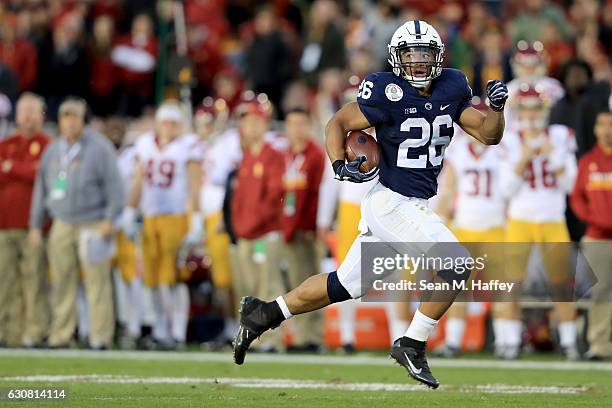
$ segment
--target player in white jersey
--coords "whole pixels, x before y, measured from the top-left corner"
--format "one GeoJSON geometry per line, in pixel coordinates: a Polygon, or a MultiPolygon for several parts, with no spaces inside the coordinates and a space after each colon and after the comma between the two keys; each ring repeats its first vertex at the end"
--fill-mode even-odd
{"type": "MultiPolygon", "coordinates": [[[[546,126],[550,104],[546,97],[535,87],[526,82],[521,87],[515,101],[518,117],[517,131],[505,134],[503,146],[505,154],[502,188],[509,199],[508,220],[506,231],[506,241],[510,243],[547,243],[547,246],[539,246],[551,289],[557,293],[563,291],[570,276],[569,236],[565,222],[566,196],[573,187],[576,176],[575,142],[571,130],[561,125],[546,126]]],[[[567,301],[554,304],[559,323],[560,343],[567,357],[573,359],[578,357],[576,345],[575,305],[567,301]]],[[[506,308],[502,331],[506,333],[504,348],[500,355],[506,358],[517,358],[521,340],[520,310],[517,300],[506,308]]],[[[516,283],[523,280],[532,245],[508,245],[507,273],[516,283]]]]}
{"type": "Polygon", "coordinates": [[[215,100],[208,96],[197,109],[195,115],[195,130],[201,141],[204,158],[202,165],[202,183],[200,205],[201,210],[204,216],[205,228],[205,247],[212,261],[212,279],[215,289],[216,302],[220,305],[224,319],[224,329],[220,336],[206,345],[214,350],[229,344],[237,326],[234,316],[235,304],[232,294],[232,273],[229,235],[224,231],[222,213],[225,190],[225,181],[231,169],[235,167],[242,154],[237,133],[229,134],[225,129],[229,114],[226,102],[222,99],[215,100]]]}
{"type": "Polygon", "coordinates": [[[517,114],[514,101],[520,90],[520,85],[526,83],[537,86],[539,90],[548,101],[552,104],[562,98],[565,93],[563,86],[558,80],[547,76],[547,64],[545,51],[542,43],[537,41],[532,43],[522,40],[517,43],[517,49],[512,59],[512,69],[515,78],[507,84],[509,94],[508,103],[505,113],[505,117],[507,125],[507,129],[514,130],[513,126],[517,124],[517,114]]]}
{"type": "MultiPolygon", "coordinates": [[[[128,238],[124,231],[120,231],[117,235],[117,252],[115,263],[121,275],[116,277],[115,282],[116,287],[119,319],[125,326],[125,332],[118,343],[120,347],[126,349],[135,348],[137,339],[141,336],[142,310],[142,278],[137,272],[137,254],[136,243],[128,238]]],[[[136,149],[132,144],[118,150],[118,165],[127,196],[131,191],[137,164],[136,149]]]]}
{"type": "MultiPolygon", "coordinates": [[[[504,242],[505,203],[500,184],[500,163],[503,155],[499,146],[486,146],[465,134],[461,129],[456,129],[457,133],[456,139],[446,151],[444,168],[442,172],[439,198],[435,210],[448,220],[455,235],[460,242],[475,243],[469,246],[472,256],[477,256],[481,253],[489,253],[487,264],[488,271],[495,271],[501,259],[493,259],[494,251],[489,250],[493,247],[481,243],[500,243],[504,242]]],[[[451,357],[459,356],[465,329],[468,303],[454,303],[448,312],[446,326],[445,344],[434,353],[440,356],[451,357]]],[[[495,305],[493,311],[495,317],[495,305]]]]}
{"type": "Polygon", "coordinates": [[[185,343],[189,304],[187,285],[180,283],[189,277],[187,268],[178,269],[177,264],[177,255],[181,245],[201,246],[203,241],[203,222],[198,203],[201,180],[201,169],[202,153],[197,135],[183,133],[183,116],[179,106],[173,102],[165,102],[156,111],[156,131],[144,134],[136,142],[135,146],[138,165],[134,180],[134,185],[128,201],[127,218],[133,221],[137,206],[143,214],[142,244],[144,267],[144,283],[153,290],[157,318],[153,333],[154,339],[163,347],[175,347],[185,343]]]}

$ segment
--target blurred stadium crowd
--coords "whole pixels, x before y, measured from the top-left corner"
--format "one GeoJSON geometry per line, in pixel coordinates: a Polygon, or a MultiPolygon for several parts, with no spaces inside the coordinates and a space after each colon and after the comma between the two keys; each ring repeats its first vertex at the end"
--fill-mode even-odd
{"type": "MultiPolygon", "coordinates": [[[[602,134],[610,134],[610,103],[612,28],[612,0],[417,1],[409,0],[351,1],[157,0],[4,0],[0,5],[0,228],[0,345],[73,347],[75,330],[86,346],[99,350],[111,347],[176,349],[189,339],[210,340],[209,347],[222,347],[235,332],[234,312],[237,298],[249,293],[270,299],[322,269],[332,269],[344,256],[357,232],[360,200],[371,185],[340,185],[334,182],[322,145],[324,124],[344,103],[354,100],[360,82],[368,72],[387,69],[387,42],[397,27],[406,20],[423,19],[436,27],[446,45],[445,65],[462,70],[468,77],[478,106],[488,79],[514,80],[515,96],[525,87],[536,90],[549,124],[564,125],[576,136],[575,160],[595,148],[595,121],[604,121],[602,134]]],[[[316,352],[322,344],[322,315],[314,314],[294,320],[294,348],[316,352]]],[[[569,209],[565,215],[571,240],[578,242],[586,228],[569,209]]],[[[607,341],[595,354],[610,357],[611,312],[599,311],[607,341]]],[[[344,312],[341,342],[349,351],[355,339],[349,310],[344,312]]],[[[260,344],[262,350],[284,349],[282,334],[277,330],[260,344]]],[[[388,306],[390,336],[404,331],[396,310],[388,306]]],[[[612,240],[612,228],[606,227],[597,239],[612,240]]],[[[521,120],[509,117],[507,127],[520,129],[521,120]]],[[[575,348],[576,329],[566,328],[565,337],[574,337],[575,348]]]]}

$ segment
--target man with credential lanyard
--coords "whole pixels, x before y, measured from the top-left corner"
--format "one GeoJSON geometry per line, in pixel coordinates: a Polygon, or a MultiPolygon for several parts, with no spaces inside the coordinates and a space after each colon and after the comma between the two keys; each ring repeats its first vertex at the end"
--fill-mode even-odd
{"type": "Polygon", "coordinates": [[[114,249],[113,236],[114,232],[113,223],[119,217],[125,200],[114,149],[108,140],[85,127],[87,106],[84,100],[69,97],[60,105],[58,119],[59,137],[48,147],[42,157],[35,185],[30,220],[29,238],[34,245],[41,242],[42,228],[46,215],[53,221],[49,236],[47,249],[52,273],[52,291],[51,295],[52,319],[48,343],[51,348],[69,347],[76,325],[76,296],[79,279],[83,280],[88,304],[90,325],[89,346],[94,349],[104,349],[111,345],[115,323],[114,319],[110,267],[110,261],[114,249]]]}

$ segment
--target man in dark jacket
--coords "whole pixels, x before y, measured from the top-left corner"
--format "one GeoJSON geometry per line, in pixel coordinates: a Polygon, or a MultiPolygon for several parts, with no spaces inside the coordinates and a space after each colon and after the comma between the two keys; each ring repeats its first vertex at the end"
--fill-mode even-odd
{"type": "Polygon", "coordinates": [[[577,123],[577,107],[581,100],[583,95],[588,89],[591,84],[592,78],[592,70],[586,61],[579,59],[572,59],[565,63],[561,68],[561,81],[565,91],[565,95],[552,106],[549,121],[550,124],[562,124],[576,131],[577,123]]]}

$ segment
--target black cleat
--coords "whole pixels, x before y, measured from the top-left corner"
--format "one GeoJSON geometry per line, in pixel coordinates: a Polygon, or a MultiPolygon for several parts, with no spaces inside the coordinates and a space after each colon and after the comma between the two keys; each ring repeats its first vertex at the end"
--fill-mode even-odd
{"type": "Polygon", "coordinates": [[[391,348],[390,355],[397,363],[406,369],[411,377],[416,380],[434,389],[438,388],[439,384],[438,380],[433,376],[429,368],[425,355],[425,343],[409,339],[408,340],[415,344],[408,346],[403,346],[399,343],[401,339],[396,340],[391,348]],[[416,343],[423,343],[417,345],[416,343]]]}
{"type": "Polygon", "coordinates": [[[274,324],[271,317],[266,312],[265,307],[268,303],[253,297],[247,296],[242,298],[239,311],[240,317],[240,324],[238,332],[233,342],[233,351],[235,363],[239,365],[243,364],[248,349],[251,343],[267,330],[278,326],[280,322],[274,324]]]}

